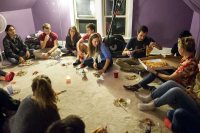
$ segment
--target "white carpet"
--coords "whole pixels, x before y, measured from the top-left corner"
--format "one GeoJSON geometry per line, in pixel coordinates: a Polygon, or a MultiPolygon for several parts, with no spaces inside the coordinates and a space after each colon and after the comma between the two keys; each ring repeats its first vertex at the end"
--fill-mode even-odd
{"type": "MultiPolygon", "coordinates": [[[[166,133],[171,132],[167,129],[166,129],[163,123],[163,119],[166,114],[166,106],[150,112],[142,112],[137,109],[137,105],[140,101],[136,99],[133,92],[127,91],[123,89],[123,84],[134,84],[134,82],[137,82],[142,79],[140,78],[135,81],[126,80],[124,76],[131,74],[119,71],[119,78],[113,78],[113,71],[120,69],[115,64],[112,69],[108,73],[104,74],[102,79],[98,79],[92,74],[96,71],[89,69],[87,73],[88,81],[82,81],[81,75],[72,65],[74,61],[76,57],[65,57],[60,61],[65,61],[72,64],[67,66],[63,66],[55,60],[33,61],[35,62],[33,66],[20,67],[16,66],[16,67],[4,69],[6,71],[12,71],[17,72],[23,70],[28,72],[25,76],[19,77],[16,76],[13,80],[17,82],[12,86],[17,89],[21,89],[20,93],[13,97],[22,99],[27,96],[31,94],[31,84],[32,80],[36,75],[32,75],[33,71],[37,71],[41,74],[45,74],[49,76],[56,91],[66,90],[68,91],[59,95],[59,100],[58,105],[60,114],[62,118],[63,118],[70,114],[80,115],[84,121],[86,125],[86,133],[91,133],[91,131],[98,127],[107,125],[109,133],[124,133],[127,131],[130,133],[144,133],[144,128],[139,127],[139,120],[146,118],[150,118],[156,123],[156,127],[152,128],[152,133],[166,133]],[[131,102],[126,112],[122,107],[116,107],[112,104],[115,98],[129,98],[131,102]],[[65,78],[67,75],[71,77],[71,84],[66,84],[65,78]]],[[[1,81],[0,87],[4,87],[8,84],[1,81]]]]}

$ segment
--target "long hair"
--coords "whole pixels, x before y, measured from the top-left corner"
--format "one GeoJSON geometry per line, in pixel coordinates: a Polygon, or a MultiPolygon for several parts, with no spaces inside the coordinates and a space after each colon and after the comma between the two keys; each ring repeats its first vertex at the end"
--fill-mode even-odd
{"type": "Polygon", "coordinates": [[[80,36],[80,33],[78,32],[76,27],[74,26],[73,26],[69,28],[68,31],[68,36],[70,36],[71,38],[70,32],[71,28],[73,30],[75,30],[75,34],[74,37],[80,36]]]}
{"type": "Polygon", "coordinates": [[[36,101],[40,107],[41,108],[43,109],[52,108],[56,110],[58,110],[57,107],[56,102],[57,104],[57,98],[56,94],[53,89],[51,84],[51,80],[45,75],[40,75],[36,77],[33,80],[31,87],[32,87],[33,95],[34,96],[36,101]]]}
{"type": "Polygon", "coordinates": [[[178,41],[178,45],[184,49],[188,52],[195,53],[196,52],[195,45],[195,40],[190,36],[191,37],[187,37],[179,38],[178,41]]]}
{"type": "Polygon", "coordinates": [[[96,54],[100,54],[100,49],[102,41],[101,35],[98,33],[94,33],[92,34],[91,34],[88,42],[89,48],[89,55],[90,57],[94,57],[96,54]],[[94,47],[92,43],[92,40],[96,38],[100,39],[99,40],[99,45],[96,46],[98,47],[94,47]]]}

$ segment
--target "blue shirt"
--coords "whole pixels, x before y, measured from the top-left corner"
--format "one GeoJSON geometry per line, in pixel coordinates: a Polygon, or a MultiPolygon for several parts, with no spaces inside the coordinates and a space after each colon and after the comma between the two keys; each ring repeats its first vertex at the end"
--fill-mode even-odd
{"type": "Polygon", "coordinates": [[[100,49],[100,55],[102,60],[110,59],[111,60],[112,59],[110,51],[107,46],[103,43],[102,42],[100,49]]]}

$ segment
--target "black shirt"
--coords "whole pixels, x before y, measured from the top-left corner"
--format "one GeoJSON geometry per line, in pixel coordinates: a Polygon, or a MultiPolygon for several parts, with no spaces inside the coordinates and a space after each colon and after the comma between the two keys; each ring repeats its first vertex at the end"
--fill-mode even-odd
{"type": "Polygon", "coordinates": [[[175,43],[172,48],[171,51],[172,54],[176,56],[180,56],[179,52],[178,51],[178,43],[175,43]]]}
{"type": "Polygon", "coordinates": [[[76,50],[76,45],[79,40],[81,37],[82,36],[78,35],[76,37],[76,34],[73,38],[73,40],[70,39],[72,38],[68,35],[66,38],[66,43],[65,47],[70,51],[76,50]]]}
{"type": "Polygon", "coordinates": [[[131,38],[126,46],[127,49],[131,51],[138,49],[142,49],[142,51],[140,52],[135,52],[132,56],[132,57],[137,58],[141,58],[146,56],[146,46],[150,44],[150,42],[155,42],[152,38],[148,37],[146,37],[143,41],[139,41],[138,42],[137,37],[132,37],[134,38],[131,38]]]}
{"type": "Polygon", "coordinates": [[[13,58],[19,58],[18,53],[19,55],[20,51],[22,51],[26,52],[28,49],[28,48],[24,43],[20,36],[16,35],[15,39],[10,38],[8,35],[6,35],[3,40],[4,51],[6,56],[6,57],[13,58]]]}

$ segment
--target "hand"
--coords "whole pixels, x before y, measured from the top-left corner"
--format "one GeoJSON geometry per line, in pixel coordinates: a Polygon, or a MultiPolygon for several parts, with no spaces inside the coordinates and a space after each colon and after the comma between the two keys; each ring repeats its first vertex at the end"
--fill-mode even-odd
{"type": "Polygon", "coordinates": [[[42,57],[45,59],[47,59],[49,57],[48,53],[42,53],[42,57]]]}
{"type": "Polygon", "coordinates": [[[156,48],[157,43],[156,45],[156,42],[150,42],[149,47],[153,49],[155,46],[156,48]]]}
{"type": "Polygon", "coordinates": [[[75,50],[74,50],[71,52],[75,55],[77,55],[77,51],[75,50]]]}
{"type": "Polygon", "coordinates": [[[152,73],[156,75],[158,74],[157,71],[155,71],[152,67],[148,67],[147,70],[152,73]]]}
{"type": "Polygon", "coordinates": [[[96,69],[97,69],[97,63],[95,61],[93,64],[93,68],[96,69]]]}
{"type": "Polygon", "coordinates": [[[105,69],[102,69],[98,71],[99,75],[103,74],[105,71],[105,69]]]}
{"type": "Polygon", "coordinates": [[[127,51],[127,55],[130,56],[134,55],[133,54],[133,51],[127,51]]]}
{"type": "Polygon", "coordinates": [[[44,39],[45,42],[46,40],[46,43],[49,39],[50,38],[49,35],[46,35],[44,39]]]}
{"type": "Polygon", "coordinates": [[[30,56],[30,52],[28,51],[26,51],[26,57],[29,58],[30,56]]]}
{"type": "Polygon", "coordinates": [[[19,57],[19,61],[20,63],[24,63],[25,61],[23,57],[19,57]]]}

